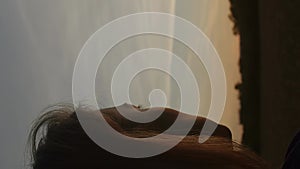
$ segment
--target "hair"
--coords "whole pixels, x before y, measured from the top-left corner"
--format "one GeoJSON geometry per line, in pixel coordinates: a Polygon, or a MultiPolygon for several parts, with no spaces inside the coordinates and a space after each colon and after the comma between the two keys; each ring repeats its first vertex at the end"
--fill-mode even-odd
{"type": "MultiPolygon", "coordinates": [[[[104,150],[90,139],[81,126],[72,105],[67,105],[63,104],[48,108],[43,115],[36,120],[30,133],[31,157],[31,167],[34,169],[92,169],[117,168],[127,169],[150,168],[166,168],[175,169],[192,168],[212,169],[216,168],[231,169],[256,169],[269,168],[265,161],[246,148],[232,141],[230,130],[226,127],[219,125],[213,135],[209,140],[202,144],[198,143],[198,134],[201,129],[206,118],[198,117],[190,133],[177,145],[170,150],[162,154],[153,157],[145,158],[128,158],[115,155],[104,150]]],[[[147,137],[159,134],[169,127],[180,112],[170,109],[165,109],[162,115],[156,120],[148,124],[143,124],[137,123],[127,120],[119,114],[115,107],[102,110],[101,112],[105,119],[113,128],[122,133],[134,137],[147,137]]],[[[142,111],[139,107],[133,107],[142,111]]],[[[153,111],[159,110],[154,108],[153,111]]]]}

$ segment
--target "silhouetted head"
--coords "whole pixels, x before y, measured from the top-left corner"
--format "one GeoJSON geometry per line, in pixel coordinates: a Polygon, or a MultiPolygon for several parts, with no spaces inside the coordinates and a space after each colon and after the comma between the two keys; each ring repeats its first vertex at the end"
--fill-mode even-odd
{"type": "MultiPolygon", "coordinates": [[[[162,154],[153,157],[145,158],[128,158],[115,155],[103,149],[90,139],[81,126],[75,112],[70,105],[60,105],[51,108],[37,120],[32,129],[30,138],[32,146],[32,165],[33,169],[100,169],[111,168],[134,169],[160,168],[175,169],[191,169],[195,168],[208,169],[257,169],[268,168],[266,164],[263,160],[247,149],[242,146],[231,141],[231,134],[229,129],[225,126],[219,125],[213,135],[209,140],[201,144],[197,140],[206,118],[198,117],[193,127],[187,136],[177,145],[170,150],[162,154]]],[[[106,121],[116,130],[121,133],[133,137],[148,137],[162,133],[169,128],[178,116],[178,111],[166,108],[158,119],[146,124],[133,122],[128,120],[118,113],[115,107],[100,110],[106,121]]],[[[182,120],[189,121],[192,116],[186,114],[182,120]]],[[[153,108],[149,111],[161,111],[163,108],[153,108]]],[[[134,106],[133,108],[141,111],[145,110],[134,106]]],[[[121,105],[127,106],[132,108],[131,105],[121,105]]],[[[159,141],[154,144],[160,144],[159,141]]],[[[129,108],[128,111],[133,110],[129,108]]]]}

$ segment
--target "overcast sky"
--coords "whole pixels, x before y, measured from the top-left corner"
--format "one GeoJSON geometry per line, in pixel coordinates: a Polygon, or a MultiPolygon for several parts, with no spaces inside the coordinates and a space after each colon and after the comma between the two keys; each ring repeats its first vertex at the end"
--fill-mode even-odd
{"type": "MultiPolygon", "coordinates": [[[[108,22],[121,16],[137,12],[152,11],[173,13],[190,21],[204,31],[212,41],[220,55],[224,65],[227,77],[228,97],[224,115],[221,122],[231,129],[236,140],[241,140],[241,129],[238,112],[239,107],[238,94],[234,89],[234,85],[239,81],[240,77],[238,70],[238,37],[234,37],[231,32],[232,24],[228,18],[229,12],[229,2],[216,0],[163,1],[157,0],[150,1],[140,0],[91,0],[87,1],[75,0],[1,0],[0,5],[0,49],[1,53],[0,68],[0,102],[1,107],[0,130],[1,134],[0,149],[0,168],[13,169],[23,168],[25,143],[30,125],[33,119],[37,117],[41,109],[51,104],[61,102],[70,102],[72,98],[71,88],[72,84],[72,75],[75,62],[79,52],[85,42],[95,31],[108,22]]],[[[171,40],[155,37],[148,37],[147,41],[152,45],[161,45],[168,49],[170,42],[175,53],[185,51],[187,63],[192,55],[178,43],[171,40]]],[[[141,43],[144,39],[137,37],[126,42],[118,49],[112,51],[111,55],[123,54],[132,50],[150,46],[149,44],[141,43]]],[[[205,77],[202,68],[194,63],[190,62],[191,67],[198,72],[198,76],[205,77]]],[[[149,86],[156,85],[168,90],[167,84],[147,84],[149,86]]],[[[142,76],[135,85],[143,89],[142,76]]],[[[141,95],[136,97],[135,101],[144,104],[141,95]]],[[[105,77],[99,75],[100,84],[105,77]]],[[[104,98],[103,104],[109,107],[104,98]]],[[[210,105],[204,104],[203,109],[210,105]]],[[[107,89],[100,87],[99,91],[107,89]]],[[[204,87],[201,91],[208,91],[204,87]]],[[[107,65],[103,69],[111,66],[107,65]]]]}

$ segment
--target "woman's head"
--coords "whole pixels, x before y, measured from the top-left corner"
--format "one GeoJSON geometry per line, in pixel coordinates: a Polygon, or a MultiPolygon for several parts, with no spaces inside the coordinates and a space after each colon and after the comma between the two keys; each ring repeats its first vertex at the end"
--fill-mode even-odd
{"type": "MultiPolygon", "coordinates": [[[[233,169],[237,169],[241,168],[246,169],[265,168],[267,167],[263,160],[250,151],[239,145],[231,141],[231,134],[227,127],[219,125],[211,138],[206,142],[202,144],[198,143],[198,138],[197,133],[199,134],[206,119],[198,117],[193,127],[188,135],[180,143],[170,150],[164,153],[154,157],[137,159],[138,158],[126,158],[112,154],[103,149],[93,142],[83,130],[72,107],[73,106],[61,105],[50,109],[42,116],[37,120],[31,132],[32,154],[32,163],[33,169],[78,169],[86,168],[91,169],[114,168],[126,168],[130,169],[141,168],[170,168],[174,169],[185,168],[196,168],[211,169],[216,168],[233,169]]],[[[164,109],[163,114],[157,119],[152,122],[144,124],[133,122],[128,120],[118,113],[117,108],[113,108],[103,109],[99,112],[114,129],[123,134],[132,137],[148,137],[159,134],[170,127],[180,112],[170,109],[164,109]]],[[[155,108],[150,111],[160,111],[162,108],[155,108]]],[[[190,116],[186,115],[184,120],[189,120],[190,116]]],[[[142,111],[145,111],[137,107],[132,107],[142,111]]],[[[126,107],[131,105],[122,105],[126,107]]],[[[159,141],[155,144],[160,144],[159,141]]]]}

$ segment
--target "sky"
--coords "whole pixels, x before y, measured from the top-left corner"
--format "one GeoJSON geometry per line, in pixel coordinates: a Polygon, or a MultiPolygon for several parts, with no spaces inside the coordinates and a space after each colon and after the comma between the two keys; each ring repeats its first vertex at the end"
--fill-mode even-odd
{"type": "MultiPolygon", "coordinates": [[[[199,28],[209,37],[219,54],[224,66],[227,82],[227,99],[224,113],[221,122],[230,128],[236,141],[241,141],[242,127],[239,123],[239,107],[238,92],[233,88],[240,80],[238,63],[239,59],[239,38],[232,33],[233,24],[228,17],[229,13],[229,1],[209,0],[173,0],[167,1],[125,0],[121,1],[113,0],[88,1],[72,0],[2,0],[0,4],[0,48],[1,54],[0,69],[1,85],[0,91],[1,95],[0,100],[1,109],[0,128],[1,137],[0,168],[8,168],[15,169],[24,168],[24,154],[28,132],[33,120],[38,116],[43,108],[55,103],[72,101],[72,76],[75,63],[81,49],[88,38],[97,30],[107,23],[119,17],[138,12],[164,12],[174,14],[191,22],[199,28]]],[[[104,107],[110,107],[112,103],[107,95],[108,89],[109,75],[114,71],[113,67],[125,56],[136,50],[151,47],[159,47],[173,51],[187,62],[199,80],[202,101],[200,110],[205,112],[209,107],[210,89],[206,72],[200,60],[194,61],[195,54],[182,44],[169,38],[150,35],[132,37],[119,44],[109,52],[104,65],[98,69],[99,74],[96,81],[99,100],[104,107]]],[[[167,98],[171,99],[169,106],[173,108],[178,108],[178,92],[174,81],[162,72],[143,72],[133,80],[131,89],[132,99],[135,104],[147,105],[147,94],[156,86],[166,92],[167,98]]]]}

